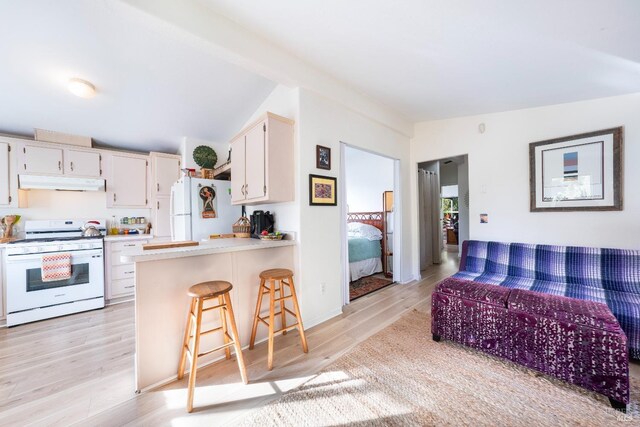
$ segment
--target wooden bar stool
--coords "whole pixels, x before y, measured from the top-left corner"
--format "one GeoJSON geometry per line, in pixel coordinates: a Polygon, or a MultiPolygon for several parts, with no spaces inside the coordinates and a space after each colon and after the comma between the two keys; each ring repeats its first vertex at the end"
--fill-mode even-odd
{"type": "Polygon", "coordinates": [[[234,346],[242,380],[247,385],[247,376],[230,297],[230,292],[233,284],[225,281],[210,281],[197,284],[189,288],[188,294],[191,298],[191,303],[187,321],[178,372],[178,380],[183,378],[188,354],[191,367],[188,384],[187,412],[192,412],[193,406],[193,400],[198,358],[224,348],[227,360],[231,358],[230,346],[234,346]],[[200,336],[221,330],[224,340],[224,345],[199,354],[200,336]],[[203,312],[219,309],[221,326],[216,328],[205,331],[200,330],[203,312]],[[217,299],[217,304],[210,307],[204,308],[204,301],[217,299]],[[227,332],[230,325],[231,335],[227,332]],[[189,346],[193,337],[193,346],[189,346]],[[227,314],[229,318],[227,323],[227,314]]]}
{"type": "Polygon", "coordinates": [[[268,328],[268,369],[272,371],[273,363],[273,358],[274,336],[280,333],[285,334],[289,330],[296,328],[299,330],[303,351],[307,354],[308,348],[295,290],[293,279],[293,271],[286,269],[271,269],[261,272],[259,276],[261,280],[251,336],[249,349],[253,349],[255,340],[258,323],[262,321],[268,328]],[[268,323],[260,314],[263,297],[265,294],[269,294],[269,318],[268,323]],[[286,314],[288,313],[296,318],[296,323],[287,326],[286,314]],[[275,330],[275,316],[281,315],[281,329],[275,330]],[[287,309],[285,303],[287,299],[291,299],[294,311],[287,309]],[[284,286],[288,286],[290,291],[289,295],[285,295],[284,286]],[[279,311],[275,312],[275,303],[279,303],[279,311]],[[278,298],[276,298],[276,290],[278,293],[278,298]]]}

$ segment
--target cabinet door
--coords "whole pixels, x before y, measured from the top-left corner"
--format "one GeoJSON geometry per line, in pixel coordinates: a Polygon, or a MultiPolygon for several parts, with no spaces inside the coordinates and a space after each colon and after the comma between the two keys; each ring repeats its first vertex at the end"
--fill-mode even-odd
{"type": "Polygon", "coordinates": [[[155,202],[153,217],[154,216],[153,228],[155,237],[170,237],[171,235],[170,201],[170,197],[158,197],[155,202]]]}
{"type": "Polygon", "coordinates": [[[26,145],[23,150],[24,158],[22,171],[29,174],[53,174],[58,175],[63,174],[63,150],[58,148],[54,148],[35,146],[26,145]]]}
{"type": "Polygon", "coordinates": [[[243,135],[231,142],[232,155],[231,168],[231,183],[232,203],[239,204],[243,202],[246,198],[244,190],[245,184],[245,167],[246,147],[245,136],[243,135]]]}
{"type": "Polygon", "coordinates": [[[101,157],[100,153],[93,151],[69,150],[65,150],[65,175],[74,176],[90,177],[97,178],[101,176],[101,157]]]}
{"type": "Polygon", "coordinates": [[[266,124],[262,123],[248,131],[246,135],[246,170],[245,191],[247,200],[262,198],[265,196],[265,128],[266,124]]]}
{"type": "Polygon", "coordinates": [[[138,157],[130,157],[125,155],[113,154],[111,161],[111,183],[110,185],[112,201],[111,206],[116,207],[146,207],[147,203],[147,169],[148,163],[146,159],[138,157]]]}
{"type": "Polygon", "coordinates": [[[5,318],[5,299],[4,297],[6,293],[5,291],[4,274],[3,270],[4,260],[4,250],[0,248],[0,318],[5,318]]]}
{"type": "Polygon", "coordinates": [[[157,195],[166,196],[170,195],[172,186],[180,177],[180,160],[177,158],[158,156],[154,156],[154,179],[156,188],[155,189],[157,195]]]}
{"type": "MultiPolygon", "coordinates": [[[[9,150],[10,148],[8,143],[0,143],[0,206],[6,206],[10,204],[10,175],[9,150]]],[[[0,263],[2,262],[0,259],[0,263]]]]}

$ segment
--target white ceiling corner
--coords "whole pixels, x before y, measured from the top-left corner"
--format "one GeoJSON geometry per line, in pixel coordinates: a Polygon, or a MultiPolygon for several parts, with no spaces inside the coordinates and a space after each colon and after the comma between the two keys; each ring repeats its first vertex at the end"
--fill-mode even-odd
{"type": "Polygon", "coordinates": [[[222,60],[162,25],[155,25],[142,14],[130,8],[117,7],[117,2],[107,1],[57,0],[53,2],[41,0],[15,2],[5,1],[1,4],[3,24],[0,28],[0,57],[4,60],[0,72],[0,132],[31,135],[34,127],[90,136],[105,144],[131,149],[176,151],[183,135],[218,142],[227,142],[275,87],[275,83],[222,60]],[[74,97],[66,90],[66,80],[78,76],[94,83],[98,91],[97,97],[88,100],[74,97]]]}

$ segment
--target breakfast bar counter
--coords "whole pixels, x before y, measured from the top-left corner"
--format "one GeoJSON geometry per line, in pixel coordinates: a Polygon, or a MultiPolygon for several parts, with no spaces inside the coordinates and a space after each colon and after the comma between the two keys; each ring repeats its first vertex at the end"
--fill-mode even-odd
{"type": "MultiPolygon", "coordinates": [[[[222,280],[232,283],[231,298],[242,347],[247,347],[250,339],[252,322],[259,289],[259,272],[273,268],[287,268],[295,271],[294,264],[296,242],[292,240],[274,241],[231,238],[227,239],[215,239],[188,247],[147,250],[138,249],[122,254],[122,262],[135,262],[135,371],[136,391],[143,391],[168,382],[176,378],[190,300],[187,294],[189,287],[200,282],[222,280]]],[[[202,336],[201,351],[216,347],[223,343],[219,333],[202,336]]],[[[220,326],[219,316],[207,315],[203,320],[203,330],[220,326]]],[[[199,358],[198,366],[202,366],[224,356],[224,350],[199,358]]],[[[266,328],[258,328],[257,342],[266,338],[266,328]]]]}

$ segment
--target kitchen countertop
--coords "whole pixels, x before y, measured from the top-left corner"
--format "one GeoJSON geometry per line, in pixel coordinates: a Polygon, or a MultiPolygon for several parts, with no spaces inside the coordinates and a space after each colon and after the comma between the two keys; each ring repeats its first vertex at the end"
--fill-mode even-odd
{"type": "Polygon", "coordinates": [[[121,257],[122,262],[140,262],[179,258],[213,254],[273,248],[297,245],[295,240],[270,241],[248,238],[225,238],[223,239],[214,239],[200,242],[200,245],[196,246],[150,250],[144,250],[140,248],[124,252],[121,257]]]}
{"type": "Polygon", "coordinates": [[[144,240],[150,240],[154,238],[153,234],[132,234],[128,235],[108,235],[104,237],[104,241],[109,242],[117,241],[144,240]]]}

